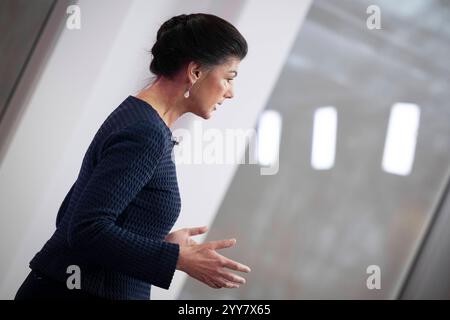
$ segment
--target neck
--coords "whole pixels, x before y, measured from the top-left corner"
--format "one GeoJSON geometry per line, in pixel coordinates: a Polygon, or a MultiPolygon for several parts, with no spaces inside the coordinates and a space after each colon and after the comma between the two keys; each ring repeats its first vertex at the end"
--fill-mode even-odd
{"type": "Polygon", "coordinates": [[[159,78],[154,83],[137,94],[136,97],[148,103],[154,108],[165,123],[170,128],[175,121],[182,115],[187,112],[185,105],[183,93],[184,89],[176,85],[176,82],[165,79],[159,78]]]}

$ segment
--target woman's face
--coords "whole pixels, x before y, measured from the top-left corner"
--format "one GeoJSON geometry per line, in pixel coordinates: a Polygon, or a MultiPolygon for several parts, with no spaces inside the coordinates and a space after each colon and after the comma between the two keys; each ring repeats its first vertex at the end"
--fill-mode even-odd
{"type": "Polygon", "coordinates": [[[194,85],[190,92],[191,96],[192,107],[191,109],[193,113],[205,119],[209,119],[211,116],[213,111],[223,103],[225,99],[230,99],[234,97],[233,88],[233,79],[237,76],[240,60],[236,58],[231,58],[225,63],[215,67],[207,72],[203,72],[200,77],[194,85]]]}

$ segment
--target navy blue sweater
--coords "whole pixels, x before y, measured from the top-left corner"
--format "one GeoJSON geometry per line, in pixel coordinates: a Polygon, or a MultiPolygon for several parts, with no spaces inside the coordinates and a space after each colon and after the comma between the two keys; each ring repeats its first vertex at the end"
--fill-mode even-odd
{"type": "Polygon", "coordinates": [[[181,208],[175,165],[171,157],[174,144],[171,131],[153,107],[137,97],[129,96],[109,115],[96,134],[86,153],[77,179],[65,197],[59,209],[56,220],[56,231],[30,262],[30,267],[39,271],[54,279],[65,283],[68,277],[67,268],[71,265],[79,265],[81,272],[81,289],[102,297],[112,299],[150,299],[151,284],[168,290],[174,274],[179,254],[179,245],[165,242],[164,238],[170,231],[177,219],[181,208]]]}

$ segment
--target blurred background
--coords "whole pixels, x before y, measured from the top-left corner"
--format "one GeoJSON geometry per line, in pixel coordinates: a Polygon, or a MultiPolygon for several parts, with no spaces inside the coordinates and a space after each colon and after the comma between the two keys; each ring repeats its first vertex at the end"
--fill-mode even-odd
{"type": "MultiPolygon", "coordinates": [[[[173,131],[184,129],[192,131],[199,120],[204,129],[231,130],[257,130],[257,164],[176,164],[183,210],[174,228],[208,225],[210,231],[198,239],[204,241],[235,237],[237,245],[220,252],[253,268],[242,288],[215,290],[177,271],[168,291],[153,286],[151,299],[450,299],[450,107],[450,1],[440,0],[283,0],[279,1],[259,0],[0,0],[0,299],[12,299],[29,270],[28,263],[53,232],[59,206],[76,178],[89,143],[104,120],[128,95],[134,94],[147,85],[151,75],[148,70],[151,57],[149,53],[160,25],[175,14],[200,12],[213,13],[233,23],[249,42],[249,55],[240,65],[235,85],[235,98],[226,102],[207,122],[187,113],[174,124],[173,131]],[[276,165],[277,171],[263,175],[261,169],[268,164],[276,165]],[[75,12],[81,20],[79,25],[71,24],[75,12]],[[375,275],[379,281],[376,287],[370,286],[375,275]]],[[[237,151],[243,160],[253,151],[244,143],[237,151]]]]}

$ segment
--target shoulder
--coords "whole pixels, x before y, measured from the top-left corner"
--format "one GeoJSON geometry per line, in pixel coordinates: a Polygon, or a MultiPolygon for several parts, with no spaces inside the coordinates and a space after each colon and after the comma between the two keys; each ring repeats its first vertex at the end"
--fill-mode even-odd
{"type": "Polygon", "coordinates": [[[162,155],[169,146],[170,138],[167,133],[158,123],[146,120],[142,120],[128,125],[110,134],[103,145],[103,151],[114,149],[131,148],[139,149],[143,151],[150,151],[162,155]]]}

